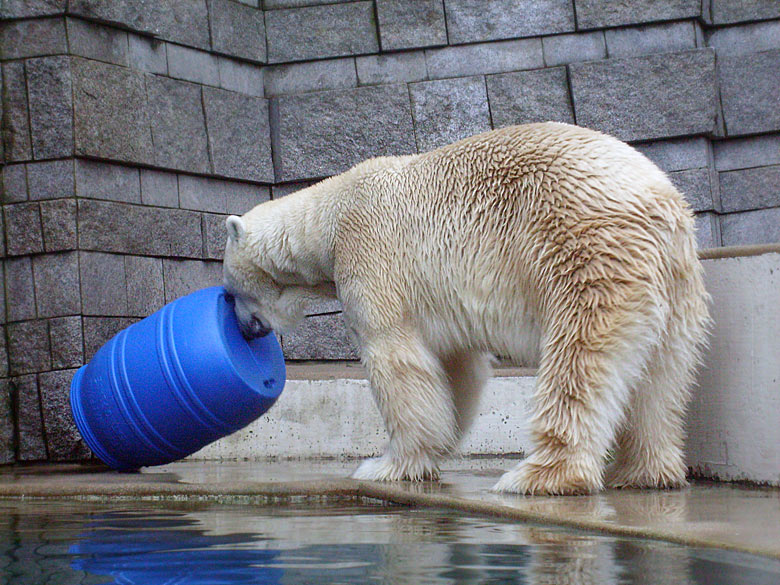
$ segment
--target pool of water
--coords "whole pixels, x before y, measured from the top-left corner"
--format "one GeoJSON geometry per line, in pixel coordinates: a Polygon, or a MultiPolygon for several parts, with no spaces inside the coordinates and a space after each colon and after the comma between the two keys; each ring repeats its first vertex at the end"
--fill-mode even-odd
{"type": "Polygon", "coordinates": [[[662,542],[606,536],[491,519],[464,517],[451,512],[373,505],[323,503],[319,505],[237,506],[210,504],[133,504],[37,503],[0,500],[0,583],[7,585],[94,585],[371,584],[551,584],[590,585],[635,584],[777,585],[780,581],[780,561],[720,550],[694,549],[662,542]]]}

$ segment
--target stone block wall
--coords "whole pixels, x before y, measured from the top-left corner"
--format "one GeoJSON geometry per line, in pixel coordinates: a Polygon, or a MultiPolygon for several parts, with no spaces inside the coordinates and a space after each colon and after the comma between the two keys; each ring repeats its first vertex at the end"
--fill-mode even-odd
{"type": "MultiPolygon", "coordinates": [[[[225,217],[301,188],[372,156],[420,152],[495,127],[541,120],[559,120],[603,130],[635,145],[668,172],[696,210],[701,247],[780,242],[780,5],[774,0],[639,0],[630,3],[593,0],[261,0],[5,0],[0,6],[2,209],[0,238],[0,463],[43,459],[64,460],[90,457],[70,420],[66,394],[72,374],[113,334],[177,297],[220,281],[225,217]]],[[[301,328],[281,340],[288,360],[356,359],[335,302],[317,306],[301,328]]]]}

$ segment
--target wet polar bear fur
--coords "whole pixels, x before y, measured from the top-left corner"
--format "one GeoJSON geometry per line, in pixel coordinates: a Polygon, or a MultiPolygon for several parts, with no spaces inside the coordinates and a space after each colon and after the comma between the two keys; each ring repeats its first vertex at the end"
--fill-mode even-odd
{"type": "Polygon", "coordinates": [[[352,477],[367,480],[421,480],[438,478],[437,460],[453,450],[474,417],[478,397],[490,374],[490,353],[539,364],[531,427],[534,451],[496,483],[496,491],[530,494],[575,494],[595,492],[603,487],[674,487],[686,484],[683,456],[684,416],[708,316],[701,266],[697,258],[692,212],[665,175],[642,154],[610,136],[571,125],[546,123],[511,127],[481,134],[424,154],[368,160],[343,173],[285,197],[259,205],[241,217],[230,216],[224,265],[225,285],[236,297],[237,314],[246,332],[256,327],[287,331],[303,317],[308,301],[335,296],[341,301],[347,325],[357,341],[374,396],[390,437],[384,456],[363,462],[352,477]],[[605,454],[615,444],[615,462],[605,471],[605,454]]]}

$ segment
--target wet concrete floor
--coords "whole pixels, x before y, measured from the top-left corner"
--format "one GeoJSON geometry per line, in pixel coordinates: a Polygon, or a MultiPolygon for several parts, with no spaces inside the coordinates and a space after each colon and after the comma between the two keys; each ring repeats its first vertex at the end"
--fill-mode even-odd
{"type": "Polygon", "coordinates": [[[731,549],[780,559],[780,489],[696,482],[686,489],[669,491],[641,490],[608,490],[592,496],[560,497],[530,497],[495,494],[489,490],[503,471],[515,464],[511,459],[450,460],[444,467],[441,481],[418,484],[359,482],[347,478],[357,465],[356,461],[244,461],[236,462],[184,461],[131,473],[118,473],[96,465],[17,465],[0,468],[0,498],[37,498],[115,500],[174,500],[178,502],[211,500],[240,505],[283,505],[287,501],[351,500],[379,500],[397,504],[459,511],[464,514],[493,516],[521,522],[562,526],[611,534],[649,538],[684,544],[731,549]]]}

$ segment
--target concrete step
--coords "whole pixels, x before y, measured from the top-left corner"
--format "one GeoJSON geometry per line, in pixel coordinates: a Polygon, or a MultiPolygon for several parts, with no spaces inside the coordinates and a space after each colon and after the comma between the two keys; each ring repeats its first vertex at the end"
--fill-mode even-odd
{"type": "MultiPolygon", "coordinates": [[[[724,249],[702,254],[707,287],[712,297],[713,326],[710,343],[691,403],[688,424],[687,462],[698,477],[727,480],[743,480],[780,486],[780,348],[776,340],[780,334],[780,245],[724,249]]],[[[290,365],[284,394],[268,413],[244,429],[209,446],[192,456],[196,459],[326,458],[378,456],[388,438],[361,367],[355,363],[290,365]]],[[[478,418],[461,443],[461,454],[468,456],[523,454],[531,449],[527,423],[535,381],[534,370],[499,367],[481,397],[478,418]]]]}

